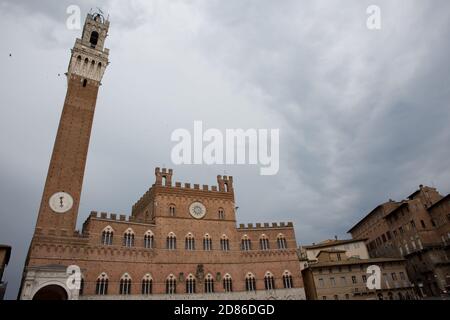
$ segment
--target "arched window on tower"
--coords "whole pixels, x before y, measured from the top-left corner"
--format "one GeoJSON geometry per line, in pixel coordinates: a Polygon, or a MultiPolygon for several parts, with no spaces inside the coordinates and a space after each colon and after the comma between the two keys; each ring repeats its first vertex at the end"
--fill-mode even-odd
{"type": "Polygon", "coordinates": [[[254,275],[250,272],[246,275],[245,283],[246,285],[246,290],[247,292],[256,291],[256,280],[254,275]]]}
{"type": "Polygon", "coordinates": [[[194,275],[190,274],[189,275],[186,280],[186,293],[189,294],[195,294],[196,292],[196,280],[194,275]]]}
{"type": "Polygon", "coordinates": [[[85,87],[87,86],[87,79],[84,79],[83,82],[82,86],[85,87]]]}
{"type": "Polygon", "coordinates": [[[229,241],[228,237],[224,234],[223,234],[220,240],[221,250],[224,251],[229,251],[230,249],[229,241]]]}
{"type": "Polygon", "coordinates": [[[142,283],[142,294],[144,295],[148,295],[152,294],[152,290],[153,280],[150,274],[146,274],[143,278],[142,283]]]}
{"type": "Polygon", "coordinates": [[[232,292],[233,290],[232,282],[232,278],[230,274],[226,273],[223,279],[223,287],[225,292],[232,292]]]}
{"type": "Polygon", "coordinates": [[[99,37],[99,33],[96,31],[92,31],[90,38],[90,43],[92,48],[96,48],[95,47],[98,43],[99,37]]]}
{"type": "Polygon", "coordinates": [[[152,249],[153,248],[154,240],[154,236],[151,230],[149,230],[145,233],[144,238],[144,248],[148,249],[152,249]]]}
{"type": "Polygon", "coordinates": [[[129,228],[125,231],[123,239],[123,245],[126,247],[133,247],[134,245],[134,240],[135,238],[133,230],[130,228],[129,228]]]}
{"type": "Polygon", "coordinates": [[[260,244],[260,249],[263,250],[269,250],[269,240],[265,234],[263,234],[260,238],[259,240],[260,244]]]}
{"type": "Polygon", "coordinates": [[[130,295],[131,293],[131,278],[128,273],[126,273],[121,277],[119,285],[119,294],[122,295],[130,295]]]}
{"type": "Polygon", "coordinates": [[[224,210],[223,208],[219,208],[218,213],[218,217],[220,220],[224,220],[225,219],[225,215],[224,210]]]}
{"type": "Polygon", "coordinates": [[[212,240],[209,234],[205,234],[203,240],[203,249],[206,251],[211,251],[212,249],[212,240]]]}
{"type": "Polygon", "coordinates": [[[166,246],[166,248],[169,250],[175,250],[176,248],[176,235],[172,232],[171,231],[167,237],[166,246]]]}
{"type": "Polygon", "coordinates": [[[176,208],[174,204],[170,204],[172,205],[169,205],[169,216],[174,217],[175,217],[176,213],[176,208]]]}
{"type": "Polygon", "coordinates": [[[244,235],[241,240],[241,248],[242,250],[247,251],[251,250],[251,241],[247,235],[244,235]]]}
{"type": "Polygon", "coordinates": [[[174,275],[172,274],[168,276],[166,280],[166,294],[176,294],[176,279],[174,275]]]}
{"type": "Polygon", "coordinates": [[[188,233],[185,238],[185,249],[188,250],[195,250],[195,241],[194,237],[192,233],[188,233]]]}
{"type": "Polygon", "coordinates": [[[285,289],[288,289],[293,288],[293,281],[292,274],[288,271],[286,270],[283,274],[283,285],[285,289]]]}
{"type": "Polygon", "coordinates": [[[280,233],[279,235],[278,233],[277,239],[277,243],[278,249],[287,249],[287,243],[286,239],[284,235],[280,233]]]}
{"type": "Polygon", "coordinates": [[[272,273],[268,271],[268,273],[267,271],[264,278],[265,288],[267,290],[273,290],[275,289],[275,285],[274,278],[272,273]]]}
{"type": "Polygon", "coordinates": [[[113,243],[113,235],[114,231],[113,231],[112,227],[108,226],[102,231],[102,237],[101,241],[103,245],[112,245],[113,243]]]}
{"type": "Polygon", "coordinates": [[[205,276],[204,287],[204,292],[207,293],[214,293],[214,279],[212,275],[211,274],[207,274],[206,278],[205,276]]]}
{"type": "Polygon", "coordinates": [[[96,284],[96,295],[107,295],[108,293],[108,277],[106,273],[102,273],[97,279],[96,284]]]}

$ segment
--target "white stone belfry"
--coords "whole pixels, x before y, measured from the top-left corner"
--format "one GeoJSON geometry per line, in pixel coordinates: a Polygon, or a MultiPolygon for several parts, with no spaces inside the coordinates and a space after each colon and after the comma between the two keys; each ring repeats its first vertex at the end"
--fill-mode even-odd
{"type": "Polygon", "coordinates": [[[85,23],[81,39],[76,39],[67,74],[69,80],[72,75],[77,75],[88,81],[94,81],[100,84],[108,63],[109,49],[103,47],[108,34],[109,26],[109,21],[104,18],[101,14],[96,13],[94,14],[88,14],[85,23]]]}

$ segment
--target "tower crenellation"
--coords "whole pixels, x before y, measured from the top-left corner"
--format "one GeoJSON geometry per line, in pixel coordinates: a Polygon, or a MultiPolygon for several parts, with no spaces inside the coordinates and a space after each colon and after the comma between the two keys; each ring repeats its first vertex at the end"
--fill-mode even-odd
{"type": "Polygon", "coordinates": [[[233,193],[233,177],[231,176],[223,176],[219,175],[218,174],[217,179],[219,190],[219,192],[229,192],[233,193]]]}

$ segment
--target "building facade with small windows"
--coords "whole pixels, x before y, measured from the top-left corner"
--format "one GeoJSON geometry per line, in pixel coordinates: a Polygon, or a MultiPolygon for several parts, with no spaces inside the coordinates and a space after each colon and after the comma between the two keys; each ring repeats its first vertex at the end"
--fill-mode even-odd
{"type": "Polygon", "coordinates": [[[404,200],[397,202],[392,200],[378,206],[349,230],[353,238],[365,239],[370,256],[374,258],[381,257],[404,258],[407,262],[406,266],[409,277],[415,286],[416,293],[421,297],[438,296],[449,293],[450,285],[450,214],[449,195],[443,197],[435,188],[420,185],[418,189],[411,194],[404,200]]]}
{"type": "Polygon", "coordinates": [[[320,250],[315,260],[310,262],[306,268],[302,270],[307,299],[316,300],[411,300],[416,298],[412,285],[407,276],[404,259],[387,258],[363,259],[347,255],[345,250],[333,249],[324,249],[320,250]],[[369,289],[367,285],[368,281],[373,281],[370,277],[372,273],[369,268],[373,268],[375,266],[380,269],[379,278],[380,282],[378,288],[369,289]]]}
{"type": "Polygon", "coordinates": [[[0,244],[0,300],[3,300],[6,291],[7,285],[7,283],[3,281],[3,276],[5,268],[8,265],[11,254],[11,247],[9,246],[0,244]]]}
{"type": "Polygon", "coordinates": [[[319,253],[324,250],[342,250],[346,256],[350,258],[352,257],[362,259],[369,259],[369,254],[364,239],[345,239],[341,240],[336,238],[332,240],[330,239],[323,241],[319,243],[300,247],[300,250],[305,259],[303,260],[306,261],[315,262],[319,253]]]}

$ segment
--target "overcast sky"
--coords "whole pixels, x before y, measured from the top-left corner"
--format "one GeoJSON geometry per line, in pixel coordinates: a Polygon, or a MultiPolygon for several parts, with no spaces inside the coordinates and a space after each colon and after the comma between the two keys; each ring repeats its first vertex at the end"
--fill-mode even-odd
{"type": "Polygon", "coordinates": [[[75,1],[32,1],[0,0],[0,148],[0,243],[13,246],[11,261],[4,276],[9,283],[7,298],[16,298],[26,253],[33,233],[48,166],[66,91],[66,72],[72,46],[82,30],[68,30],[66,9],[71,3],[81,6],[83,20],[90,8],[100,7],[110,15],[111,26],[106,45],[110,50],[110,61],[99,95],[92,133],[78,221],[79,228],[91,210],[130,214],[132,204],[153,184],[155,166],[173,167],[176,181],[216,185],[216,174],[234,175],[239,223],[256,222],[294,221],[298,244],[306,244],[338,236],[343,238],[350,227],[377,205],[389,199],[401,200],[424,184],[435,186],[443,195],[450,191],[450,63],[450,2],[409,0],[285,1],[242,0],[166,1],[75,1]],[[274,176],[260,176],[258,166],[174,166],[171,162],[171,133],[178,128],[193,130],[193,120],[202,120],[206,128],[280,128],[280,172],[274,176]],[[371,3],[381,7],[381,30],[368,30],[366,9],[371,3]]]}

